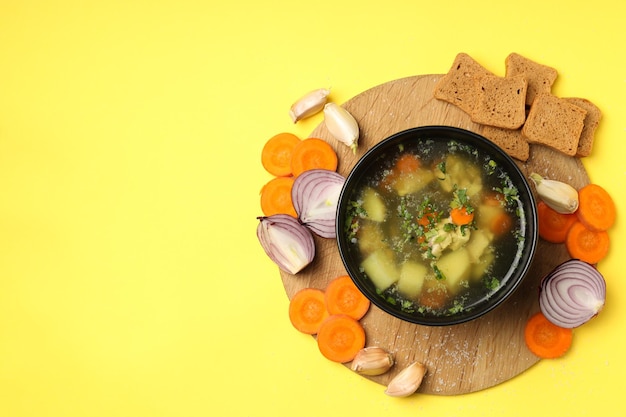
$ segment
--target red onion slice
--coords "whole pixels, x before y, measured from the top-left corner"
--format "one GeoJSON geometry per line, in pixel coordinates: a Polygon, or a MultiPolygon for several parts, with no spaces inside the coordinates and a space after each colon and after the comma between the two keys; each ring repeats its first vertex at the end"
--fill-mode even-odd
{"type": "Polygon", "coordinates": [[[314,169],[303,172],[295,179],[292,190],[292,200],[300,221],[304,225],[320,237],[327,238],[336,238],[335,226],[337,205],[342,188],[345,182],[345,178],[336,172],[323,169],[314,169]]]}
{"type": "Polygon", "coordinates": [[[278,265],[280,269],[294,275],[311,263],[315,255],[315,246],[313,237],[310,231],[292,216],[284,214],[277,214],[267,217],[257,217],[260,221],[257,227],[257,236],[263,248],[272,261],[278,265]]]}
{"type": "Polygon", "coordinates": [[[577,259],[571,259],[558,266],[543,279],[540,286],[539,303],[541,311],[549,321],[558,326],[566,328],[575,328],[585,323],[597,315],[604,306],[606,294],[606,283],[601,273],[593,266],[577,259]]]}

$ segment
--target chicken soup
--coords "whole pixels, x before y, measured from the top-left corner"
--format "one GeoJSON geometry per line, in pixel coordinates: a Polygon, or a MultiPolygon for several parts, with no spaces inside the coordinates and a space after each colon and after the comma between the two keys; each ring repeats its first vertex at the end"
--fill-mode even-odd
{"type": "Polygon", "coordinates": [[[358,261],[359,269],[376,288],[376,293],[387,302],[400,307],[406,313],[428,316],[446,316],[470,310],[485,302],[509,279],[522,256],[526,217],[517,189],[501,166],[481,149],[452,140],[437,140],[421,139],[399,145],[378,158],[376,169],[369,170],[349,197],[344,226],[350,256],[358,261]]]}

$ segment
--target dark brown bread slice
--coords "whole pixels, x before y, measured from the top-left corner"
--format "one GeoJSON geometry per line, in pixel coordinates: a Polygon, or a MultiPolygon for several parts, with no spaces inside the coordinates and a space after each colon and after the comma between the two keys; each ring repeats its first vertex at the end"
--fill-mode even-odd
{"type": "Polygon", "coordinates": [[[540,93],[534,100],[525,123],[521,132],[530,144],[536,143],[548,146],[570,156],[574,156],[576,154],[587,111],[582,108],[552,94],[540,93]]]}
{"type": "Polygon", "coordinates": [[[504,150],[511,157],[524,162],[529,159],[530,151],[530,146],[524,137],[522,136],[521,129],[509,129],[490,126],[483,126],[482,135],[504,150]]]}
{"type": "Polygon", "coordinates": [[[557,70],[551,67],[540,64],[516,53],[511,53],[505,60],[505,76],[510,77],[519,75],[523,75],[527,78],[528,86],[526,100],[526,105],[531,105],[538,93],[550,93],[553,85],[558,75],[557,70]]]}
{"type": "Polygon", "coordinates": [[[471,115],[475,100],[475,79],[487,75],[494,75],[486,69],[466,53],[458,53],[450,69],[436,84],[434,90],[434,97],[441,100],[448,102],[457,106],[467,113],[471,115]]]}
{"type": "Polygon", "coordinates": [[[575,97],[568,98],[565,98],[565,100],[586,110],[587,112],[584,122],[584,126],[580,138],[576,155],[578,157],[585,157],[590,155],[592,150],[595,137],[595,132],[602,117],[601,111],[597,106],[587,99],[575,97]]]}
{"type": "Polygon", "coordinates": [[[510,129],[517,129],[523,125],[526,117],[526,109],[525,105],[527,86],[527,82],[524,76],[521,75],[512,77],[501,77],[493,75],[486,75],[475,80],[476,98],[475,104],[471,114],[471,118],[473,122],[486,125],[510,129]]]}

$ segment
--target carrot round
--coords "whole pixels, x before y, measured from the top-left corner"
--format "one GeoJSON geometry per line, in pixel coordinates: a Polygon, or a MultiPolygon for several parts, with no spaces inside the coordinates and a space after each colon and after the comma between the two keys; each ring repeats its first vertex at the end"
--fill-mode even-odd
{"type": "Polygon", "coordinates": [[[441,309],[445,305],[448,300],[449,296],[447,289],[444,285],[435,280],[426,280],[423,287],[418,301],[420,305],[435,310],[441,309]]]}
{"type": "Polygon", "coordinates": [[[261,209],[266,216],[270,216],[276,214],[287,214],[297,218],[297,214],[292,201],[291,191],[294,183],[294,177],[275,177],[265,184],[261,192],[261,209]]]}
{"type": "Polygon", "coordinates": [[[308,138],[300,141],[294,148],[291,161],[292,175],[297,176],[306,170],[315,169],[325,169],[335,171],[338,165],[338,158],[337,154],[330,144],[323,140],[318,138],[308,138]]]}
{"type": "Polygon", "coordinates": [[[381,179],[380,184],[380,188],[384,189],[385,190],[392,190],[392,188],[398,179],[399,177],[399,173],[394,169],[396,168],[393,168],[389,170],[389,172],[381,179]]]}
{"type": "Polygon", "coordinates": [[[319,330],[321,325],[329,315],[325,305],[325,293],[321,290],[307,287],[297,292],[292,298],[289,305],[289,317],[292,324],[299,331],[306,334],[316,334],[319,330]]]}
{"type": "Polygon", "coordinates": [[[483,200],[483,204],[494,207],[503,206],[505,201],[505,198],[502,193],[493,191],[495,192],[490,192],[484,196],[483,200]]]}
{"type": "Polygon", "coordinates": [[[331,315],[338,314],[345,314],[357,320],[361,319],[365,315],[369,309],[370,303],[369,299],[362,294],[349,276],[345,275],[333,279],[327,286],[325,290],[325,295],[326,307],[331,315]]]}
{"type": "Polygon", "coordinates": [[[552,243],[564,243],[571,227],[577,220],[577,216],[574,214],[563,214],[555,211],[542,201],[539,201],[537,205],[538,218],[537,219],[539,236],[545,240],[552,243]]]}
{"type": "Polygon", "coordinates": [[[567,250],[572,258],[579,259],[590,264],[596,264],[608,254],[610,243],[609,234],[605,231],[594,231],[589,229],[581,222],[577,221],[571,226],[565,242],[567,250]]]}
{"type": "Polygon", "coordinates": [[[572,329],[564,328],[557,326],[549,321],[540,311],[529,318],[526,324],[524,335],[526,344],[531,352],[540,358],[545,359],[557,358],[563,356],[569,349],[572,343],[573,335],[572,329]]]}
{"type": "Polygon", "coordinates": [[[322,324],[317,334],[317,339],[318,347],[323,356],[332,361],[340,363],[345,363],[351,361],[361,349],[365,347],[365,330],[359,321],[347,315],[341,314],[330,315],[322,324]]]}
{"type": "Polygon", "coordinates": [[[580,221],[589,229],[595,231],[606,231],[614,224],[616,216],[616,208],[613,200],[606,190],[599,185],[595,184],[588,184],[579,190],[578,194],[579,198],[579,204],[577,214],[580,221]]]}
{"type": "Polygon", "coordinates": [[[432,222],[436,220],[437,216],[436,212],[428,211],[421,217],[417,220],[418,225],[425,227],[429,226],[432,222]]]}
{"type": "Polygon", "coordinates": [[[495,215],[490,224],[490,230],[493,234],[497,236],[501,236],[511,230],[513,224],[513,220],[510,214],[505,211],[503,211],[496,215],[495,215]]]}
{"type": "Polygon", "coordinates": [[[271,174],[277,176],[288,176],[292,174],[291,162],[294,147],[301,141],[297,136],[291,133],[279,133],[268,140],[262,149],[261,160],[263,167],[271,174]]]}
{"type": "Polygon", "coordinates": [[[395,166],[398,173],[402,174],[411,173],[417,171],[421,164],[419,159],[414,155],[409,153],[405,153],[400,156],[396,162],[395,166]]]}
{"type": "Polygon", "coordinates": [[[472,222],[474,217],[474,212],[468,212],[467,207],[459,207],[457,208],[453,208],[450,213],[451,219],[454,224],[459,226],[468,224],[472,222]]]}

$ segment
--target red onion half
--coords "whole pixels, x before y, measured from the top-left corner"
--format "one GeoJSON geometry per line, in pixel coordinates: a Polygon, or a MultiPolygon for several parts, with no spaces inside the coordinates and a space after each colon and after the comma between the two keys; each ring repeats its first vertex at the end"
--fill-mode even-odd
{"type": "Polygon", "coordinates": [[[342,188],[345,182],[345,178],[336,172],[323,169],[312,169],[302,173],[295,179],[292,190],[292,200],[297,214],[301,223],[307,227],[317,235],[324,238],[336,238],[336,233],[335,226],[337,205],[342,188]]]}
{"type": "Polygon", "coordinates": [[[540,309],[549,321],[558,326],[566,328],[575,328],[585,323],[598,314],[604,306],[606,294],[606,283],[601,273],[593,266],[577,259],[571,259],[558,266],[541,281],[539,300],[540,309]]]}
{"type": "Polygon", "coordinates": [[[280,269],[291,274],[295,274],[311,263],[315,255],[315,245],[312,233],[296,219],[290,215],[282,214],[277,214],[267,217],[259,217],[259,223],[257,227],[257,236],[267,255],[278,265],[280,269]]]}

